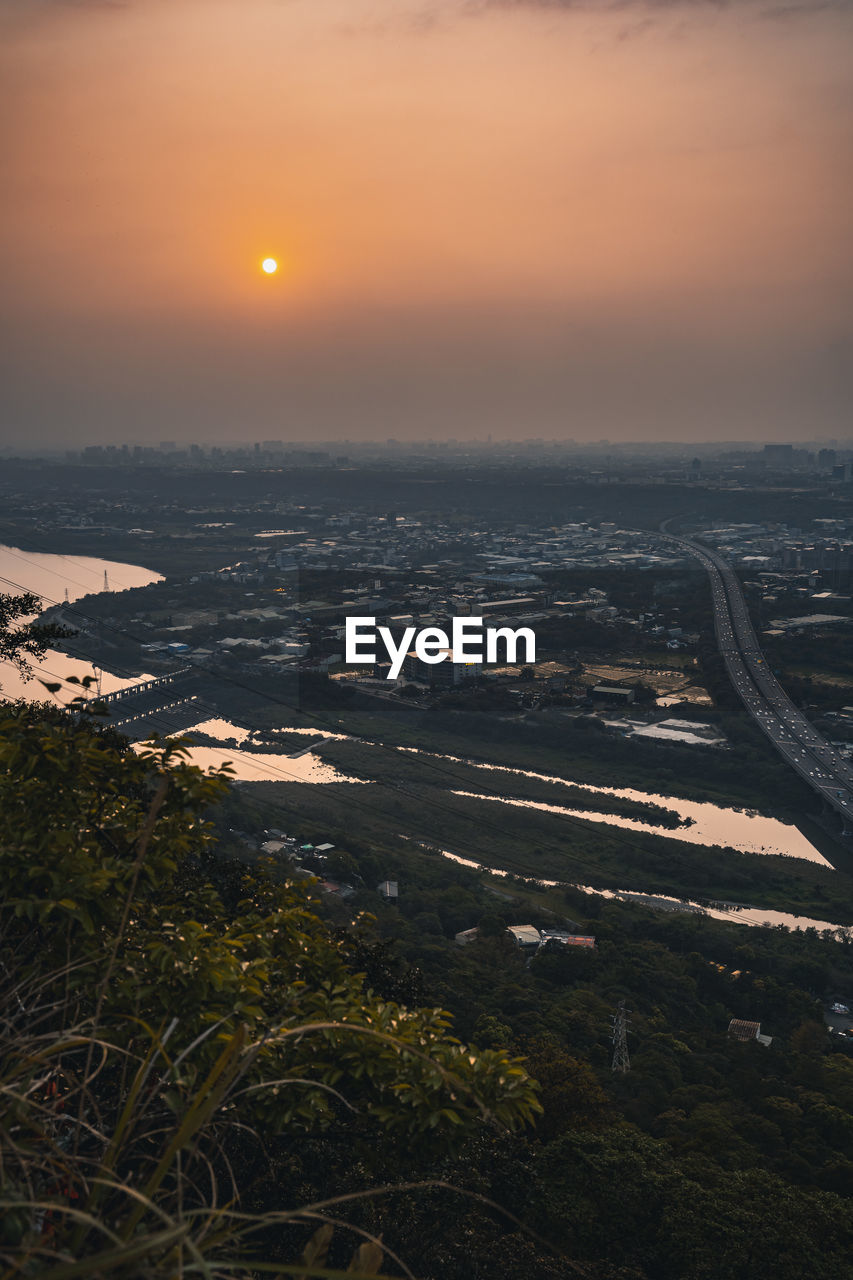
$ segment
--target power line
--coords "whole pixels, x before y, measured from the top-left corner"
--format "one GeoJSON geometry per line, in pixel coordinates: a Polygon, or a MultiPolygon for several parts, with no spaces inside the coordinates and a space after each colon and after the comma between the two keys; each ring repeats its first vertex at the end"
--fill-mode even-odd
{"type": "MultiPolygon", "coordinates": [[[[3,549],[6,554],[30,564],[39,569],[40,572],[55,576],[76,586],[82,587],[87,594],[97,594],[95,588],[67,574],[63,575],[56,570],[46,565],[42,565],[16,550],[4,544],[3,549]]],[[[76,563],[86,571],[87,567],[80,558],[75,559],[57,552],[56,557],[71,564],[76,563]]],[[[124,584],[114,577],[113,581],[122,589],[132,589],[128,584],[124,584]]],[[[34,555],[48,554],[32,551],[34,555]]],[[[110,590],[108,586],[104,590],[110,590]]],[[[53,557],[53,553],[49,554],[53,557]]]]}
{"type": "MultiPolygon", "coordinates": [[[[234,676],[212,671],[206,667],[189,659],[183,658],[184,664],[271,703],[302,715],[302,709],[273,694],[255,688],[234,676]]],[[[465,813],[441,804],[433,798],[426,802],[433,808],[476,823],[480,827],[492,830],[503,836],[507,833],[504,828],[488,819],[465,813]]],[[[139,637],[124,629],[95,619],[74,607],[70,607],[70,613],[134,642],[141,643],[139,637]]],[[[593,815],[588,819],[573,818],[564,813],[551,813],[550,816],[587,835],[591,833],[587,823],[597,821],[593,815]]],[[[428,756],[420,754],[419,758],[422,765],[433,772],[458,783],[458,776],[428,756]]],[[[600,837],[634,850],[633,843],[612,830],[596,831],[600,837]]],[[[312,719],[339,732],[341,723],[330,720],[321,713],[312,712],[312,719]]],[[[423,798],[407,790],[402,784],[382,783],[409,797],[423,802],[423,798]]],[[[486,795],[502,801],[506,797],[500,792],[490,787],[484,781],[481,786],[486,795]]],[[[600,874],[600,869],[572,855],[570,859],[577,867],[585,867],[594,873],[600,874]]],[[[362,738],[372,745],[388,751],[401,749],[372,739],[362,738]]],[[[303,782],[303,778],[279,770],[280,775],[289,780],[303,782]]],[[[0,580],[22,590],[26,589],[20,584],[0,576],[0,580]]],[[[42,596],[51,603],[58,604],[49,597],[42,596]]],[[[120,670],[120,664],[113,663],[115,667],[120,670]]],[[[248,753],[241,753],[242,759],[248,753]]],[[[610,824],[600,823],[606,827],[610,824]]],[[[268,767],[276,772],[273,766],[268,767]]]]}
{"type": "MultiPolygon", "coordinates": [[[[301,708],[274,694],[256,689],[233,675],[211,670],[190,658],[182,657],[183,664],[212,677],[300,715],[304,714],[301,708]]],[[[432,798],[425,802],[435,809],[475,823],[482,828],[493,830],[504,837],[507,830],[491,820],[451,808],[432,798]]],[[[127,630],[91,617],[74,606],[65,606],[66,612],[83,620],[138,644],[143,643],[140,638],[127,630]]],[[[574,818],[564,813],[551,813],[549,816],[587,835],[591,835],[588,823],[596,823],[595,815],[585,819],[574,818]]],[[[419,753],[420,763],[428,769],[458,783],[459,777],[427,755],[419,753]]],[[[610,829],[610,824],[598,823],[608,829],[595,831],[598,836],[635,851],[634,843],[610,829]]],[[[313,710],[310,718],[340,733],[341,724],[313,710]]],[[[401,783],[381,783],[423,804],[423,797],[408,791],[401,783]]],[[[600,868],[579,859],[574,855],[565,855],[576,866],[600,875],[600,868]]],[[[362,741],[386,751],[400,750],[400,748],[368,738],[361,737],[362,741]]],[[[504,795],[484,782],[480,785],[488,797],[503,800],[504,795]]],[[[270,765],[271,770],[278,773],[288,781],[304,782],[304,779],[270,765]]],[[[0,581],[23,591],[28,590],[23,585],[0,575],[0,581]]],[[[60,603],[43,594],[42,599],[53,605],[60,603]]],[[[374,812],[353,799],[354,806],[374,812]]],[[[157,719],[153,712],[149,717],[138,718],[157,719]]],[[[120,671],[121,665],[113,662],[114,667],[120,671]]],[[[208,749],[227,751],[224,747],[208,749]]],[[[250,753],[241,753],[242,759],[250,753]]],[[[16,557],[27,561],[25,556],[16,557]]]]}
{"type": "Polygon", "coordinates": [[[613,1025],[611,1037],[614,1049],[611,1068],[614,1073],[627,1074],[630,1070],[630,1063],[627,1042],[627,1034],[631,1025],[627,1016],[631,1011],[626,1009],[624,1000],[620,1000],[617,1007],[617,1012],[611,1019],[613,1025]]]}

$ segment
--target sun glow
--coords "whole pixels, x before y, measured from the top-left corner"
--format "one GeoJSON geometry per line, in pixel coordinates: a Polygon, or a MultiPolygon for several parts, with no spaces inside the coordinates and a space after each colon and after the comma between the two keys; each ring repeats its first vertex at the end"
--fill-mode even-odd
{"type": "Polygon", "coordinates": [[[273,274],[277,272],[278,266],[276,259],[270,257],[263,259],[262,266],[262,270],[267,274],[273,274]]]}

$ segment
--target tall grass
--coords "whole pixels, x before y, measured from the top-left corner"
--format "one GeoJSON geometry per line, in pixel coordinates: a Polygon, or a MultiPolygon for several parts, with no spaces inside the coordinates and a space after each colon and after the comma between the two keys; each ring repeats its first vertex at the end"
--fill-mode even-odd
{"type": "MultiPolygon", "coordinates": [[[[220,1037],[220,1051],[207,1071],[194,1070],[203,1041],[218,1034],[214,1026],[176,1056],[168,1050],[177,1022],[157,1030],[138,1022],[122,1044],[91,1023],[72,1024],[61,992],[65,975],[60,972],[37,984],[6,983],[0,1007],[0,1261],[3,1277],[24,1276],[47,1280],[99,1277],[159,1279],[198,1275],[219,1278],[263,1275],[328,1276],[343,1274],[324,1266],[341,1204],[299,1206],[260,1216],[240,1211],[240,1192],[227,1154],[232,1139],[262,1145],[262,1138],[240,1115],[235,1102],[260,1045],[250,1041],[244,1027],[220,1037]],[[265,1262],[257,1241],[277,1228],[318,1222],[323,1221],[293,1262],[265,1262]]],[[[383,1257],[382,1242],[361,1231],[348,1275],[376,1276],[383,1257]]]]}

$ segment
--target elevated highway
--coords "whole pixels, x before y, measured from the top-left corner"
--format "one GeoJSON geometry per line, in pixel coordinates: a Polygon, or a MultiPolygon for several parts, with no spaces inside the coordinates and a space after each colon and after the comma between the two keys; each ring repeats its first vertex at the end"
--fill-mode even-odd
{"type": "Polygon", "coordinates": [[[848,835],[853,809],[853,767],[819,732],[793,703],[769,668],[758,642],[739,581],[730,564],[717,552],[685,538],[662,532],[660,538],[679,547],[701,563],[710,576],[717,643],[730,679],[744,706],[780,754],[815,791],[826,805],[838,813],[848,835]]]}

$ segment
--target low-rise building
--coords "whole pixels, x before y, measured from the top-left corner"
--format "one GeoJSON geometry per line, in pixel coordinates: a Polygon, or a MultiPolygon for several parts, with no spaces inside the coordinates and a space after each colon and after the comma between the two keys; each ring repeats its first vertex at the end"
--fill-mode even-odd
{"type": "Polygon", "coordinates": [[[635,699],[635,690],[632,688],[623,688],[616,686],[606,685],[602,685],[593,686],[592,693],[593,697],[627,703],[633,703],[635,699]]]}
{"type": "Polygon", "coordinates": [[[526,952],[535,952],[539,948],[541,941],[540,931],[533,925],[512,925],[507,927],[506,931],[520,949],[526,952]]]}
{"type": "Polygon", "coordinates": [[[479,934],[479,927],[474,927],[467,930],[460,931],[454,935],[454,940],[459,946],[464,946],[477,941],[479,934]]]}
{"type": "Polygon", "coordinates": [[[561,945],[566,946],[580,947],[593,949],[595,945],[595,936],[574,934],[564,931],[548,929],[542,929],[540,935],[541,947],[561,945]]]}

